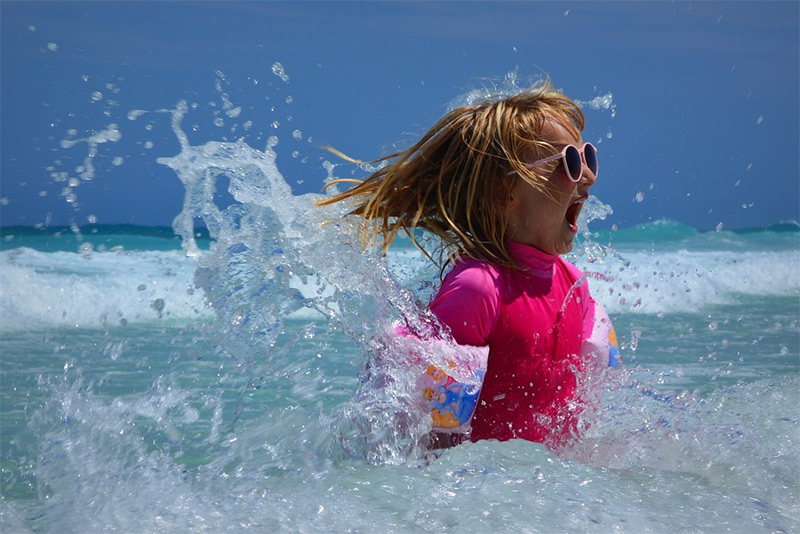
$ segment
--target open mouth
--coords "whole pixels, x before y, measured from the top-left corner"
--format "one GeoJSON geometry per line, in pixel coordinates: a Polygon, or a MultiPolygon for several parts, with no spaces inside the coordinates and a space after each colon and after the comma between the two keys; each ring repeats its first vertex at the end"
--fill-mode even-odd
{"type": "Polygon", "coordinates": [[[584,201],[581,199],[571,204],[567,209],[565,216],[567,222],[571,231],[576,232],[578,231],[578,218],[582,208],[584,201]]]}

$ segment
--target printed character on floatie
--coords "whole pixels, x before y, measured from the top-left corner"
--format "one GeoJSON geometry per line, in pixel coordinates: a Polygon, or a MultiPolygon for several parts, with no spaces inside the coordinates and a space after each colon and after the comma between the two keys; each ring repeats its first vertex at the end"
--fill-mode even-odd
{"type": "Polygon", "coordinates": [[[448,375],[440,368],[430,365],[426,372],[425,379],[426,385],[422,389],[423,398],[427,401],[431,410],[432,424],[434,428],[452,429],[468,423],[474,411],[477,402],[480,386],[460,383],[448,375]]]}

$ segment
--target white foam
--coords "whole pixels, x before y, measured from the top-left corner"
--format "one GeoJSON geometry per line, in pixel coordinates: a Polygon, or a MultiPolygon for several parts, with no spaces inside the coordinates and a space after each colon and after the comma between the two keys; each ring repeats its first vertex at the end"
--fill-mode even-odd
{"type": "Polygon", "coordinates": [[[140,322],[167,321],[182,321],[212,316],[205,304],[202,291],[194,289],[192,281],[196,265],[194,261],[178,251],[96,252],[89,254],[62,252],[45,253],[23,248],[0,253],[0,329],[4,331],[48,327],[99,327],[140,322]]]}
{"type": "MultiPolygon", "coordinates": [[[[193,278],[197,261],[177,251],[95,252],[83,255],[69,252],[45,253],[23,248],[0,253],[0,329],[4,331],[48,327],[99,327],[118,324],[161,321],[183,322],[213,317],[201,290],[194,287],[193,278]]],[[[709,305],[732,303],[743,296],[800,296],[800,251],[731,252],[715,251],[694,252],[683,250],[668,252],[626,252],[620,257],[606,257],[602,263],[577,264],[587,274],[593,295],[613,313],[659,313],[692,312],[709,305]]],[[[413,278],[421,274],[430,276],[426,261],[416,250],[401,249],[389,252],[389,265],[402,284],[416,286],[413,278]]],[[[295,281],[291,284],[307,298],[324,289],[329,297],[330,288],[317,287],[317,280],[295,281]]],[[[291,314],[292,319],[320,319],[319,312],[304,308],[291,314]]]]}
{"type": "Polygon", "coordinates": [[[624,252],[621,257],[608,257],[600,264],[577,265],[589,276],[593,296],[602,301],[612,313],[620,312],[665,313],[697,310],[709,305],[734,303],[742,296],[800,296],[800,251],[774,251],[752,252],[679,250],[668,252],[624,252]]]}

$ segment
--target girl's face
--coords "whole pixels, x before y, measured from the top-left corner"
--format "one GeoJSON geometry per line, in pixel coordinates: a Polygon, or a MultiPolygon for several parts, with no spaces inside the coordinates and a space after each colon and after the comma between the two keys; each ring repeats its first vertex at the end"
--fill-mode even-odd
{"type": "MultiPolygon", "coordinates": [[[[539,191],[523,179],[519,179],[511,190],[507,207],[509,240],[529,245],[550,254],[557,255],[568,253],[573,248],[573,241],[578,231],[577,220],[584,203],[587,199],[589,188],[596,182],[596,177],[584,163],[581,179],[576,183],[570,180],[563,165],[564,160],[560,159],[542,164],[534,170],[546,179],[545,186],[549,195],[539,191]]],[[[584,142],[556,120],[548,120],[543,129],[543,137],[558,151],[570,144],[580,148],[584,142]]],[[[532,163],[554,154],[544,154],[532,149],[525,155],[525,162],[532,163]]]]}

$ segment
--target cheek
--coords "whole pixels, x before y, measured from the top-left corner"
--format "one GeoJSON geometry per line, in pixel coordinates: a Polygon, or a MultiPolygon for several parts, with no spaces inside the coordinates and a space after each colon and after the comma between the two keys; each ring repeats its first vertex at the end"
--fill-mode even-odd
{"type": "Polygon", "coordinates": [[[565,184],[561,187],[555,187],[551,190],[553,199],[553,203],[560,207],[566,207],[571,201],[575,194],[577,184],[574,183],[565,178],[565,184]]]}
{"type": "Polygon", "coordinates": [[[573,187],[559,187],[550,183],[546,195],[542,193],[539,205],[548,209],[549,210],[558,210],[566,206],[570,201],[573,195],[573,187]]]}

